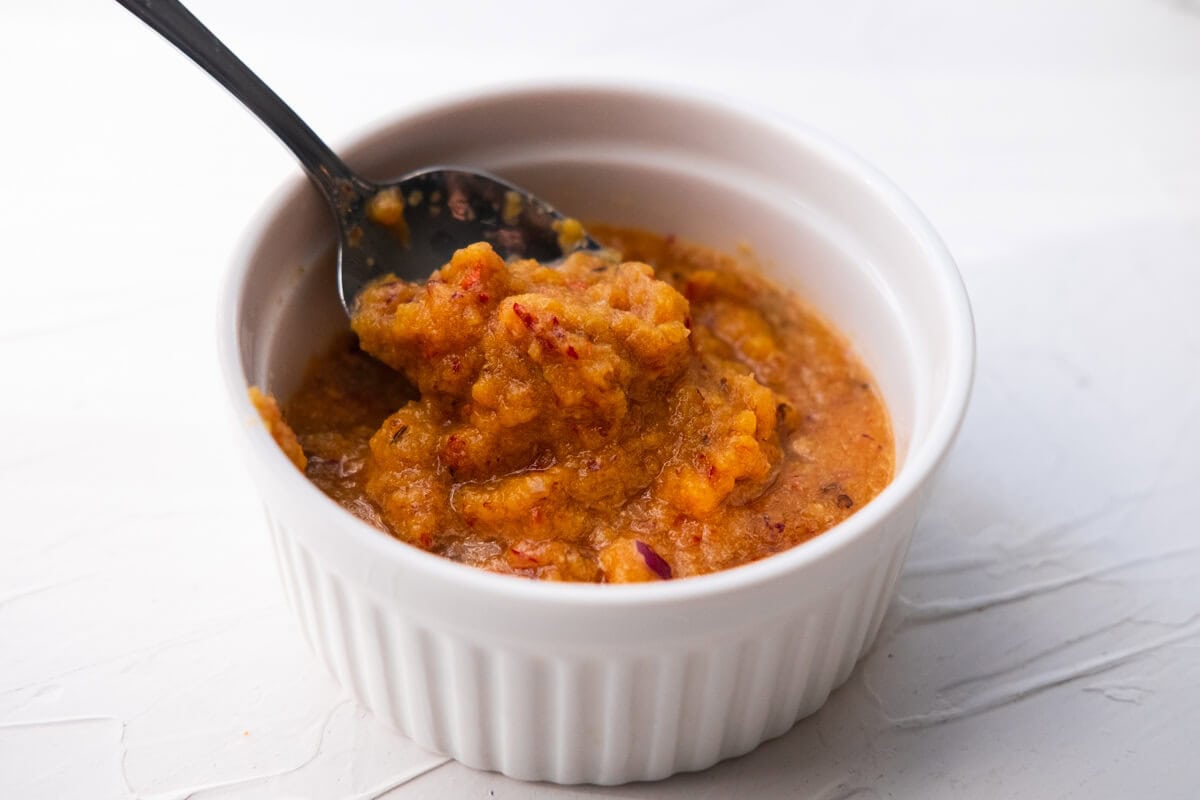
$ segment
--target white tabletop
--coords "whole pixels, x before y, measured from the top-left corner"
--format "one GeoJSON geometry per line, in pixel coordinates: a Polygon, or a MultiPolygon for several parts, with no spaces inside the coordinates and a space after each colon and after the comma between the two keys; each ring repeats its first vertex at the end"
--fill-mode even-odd
{"type": "Polygon", "coordinates": [[[0,225],[4,246],[0,328],[0,798],[450,797],[851,798],[1195,797],[1200,783],[1200,231],[1200,1],[1065,0],[873,2],[671,2],[543,3],[194,0],[193,9],[330,139],[447,91],[541,75],[647,76],[750,99],[827,130],[888,172],[928,214],[958,259],[978,314],[979,368],[974,402],[960,440],[939,482],[877,645],[820,713],[746,757],[656,784],[611,788],[534,786],[471,770],[419,749],[357,708],[308,654],[278,588],[259,502],[233,452],[214,355],[215,287],[244,224],[269,192],[298,169],[280,146],[211,81],[112,2],[9,3],[0,24],[0,225]]]}

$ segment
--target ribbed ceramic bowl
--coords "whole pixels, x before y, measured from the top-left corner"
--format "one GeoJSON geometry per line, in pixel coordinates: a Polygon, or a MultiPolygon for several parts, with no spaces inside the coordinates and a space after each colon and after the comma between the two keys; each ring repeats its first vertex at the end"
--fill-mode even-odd
{"type": "Polygon", "coordinates": [[[285,592],[315,653],[362,705],[424,746],[470,765],[524,779],[607,784],[661,778],[747,752],[818,709],[870,646],[887,607],[933,474],[955,437],[967,403],[973,368],[973,332],[968,302],[953,261],[923,217],[893,185],[862,161],[807,128],[676,91],[591,85],[535,87],[480,94],[436,104],[374,129],[344,150],[348,161],[368,176],[385,178],[430,164],[455,163],[485,168],[524,185],[575,216],[668,232],[727,251],[748,242],[776,281],[801,293],[849,336],[877,379],[891,412],[898,448],[895,482],[847,521],[806,544],[756,563],[704,577],[640,585],[559,585],[496,575],[441,559],[396,541],[343,512],[297,472],[270,439],[247,400],[246,387],[255,383],[286,399],[308,361],[345,323],[327,254],[332,235],[329,215],[311,186],[297,178],[266,206],[234,262],[221,304],[220,350],[239,435],[265,502],[285,592]]]}

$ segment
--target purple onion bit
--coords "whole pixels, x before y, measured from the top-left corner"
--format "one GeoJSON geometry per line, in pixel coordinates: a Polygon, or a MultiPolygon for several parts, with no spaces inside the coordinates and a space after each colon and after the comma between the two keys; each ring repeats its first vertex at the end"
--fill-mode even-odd
{"type": "Polygon", "coordinates": [[[648,568],[661,578],[665,580],[672,578],[672,570],[669,564],[647,544],[639,540],[635,541],[636,549],[643,559],[648,568]]]}

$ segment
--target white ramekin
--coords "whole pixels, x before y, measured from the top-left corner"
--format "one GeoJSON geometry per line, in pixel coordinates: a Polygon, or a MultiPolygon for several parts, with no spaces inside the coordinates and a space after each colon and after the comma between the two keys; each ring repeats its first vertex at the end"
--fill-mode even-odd
{"type": "Polygon", "coordinates": [[[898,442],[897,474],[892,485],[844,523],[803,545],[753,564],[704,577],[642,585],[563,585],[521,580],[462,566],[399,543],[342,511],[294,469],[258,422],[245,391],[254,383],[286,398],[309,360],[344,323],[329,262],[331,222],[315,191],[299,177],[284,188],[255,221],[232,267],[220,306],[219,348],[241,442],[265,502],[285,591],[316,654],[361,704],[420,744],[467,764],[524,779],[609,784],[665,777],[745,753],[819,708],[871,644],[887,606],[933,474],[956,435],[968,400],[975,351],[968,299],[952,259],[919,211],[876,170],[811,130],[680,91],[593,85],[553,85],[493,91],[439,103],[376,128],[343,152],[365,175],[384,178],[435,163],[458,163],[489,169],[523,184],[573,215],[669,232],[726,250],[748,242],[770,274],[808,299],[848,335],[877,378],[891,411],[898,442]]]}

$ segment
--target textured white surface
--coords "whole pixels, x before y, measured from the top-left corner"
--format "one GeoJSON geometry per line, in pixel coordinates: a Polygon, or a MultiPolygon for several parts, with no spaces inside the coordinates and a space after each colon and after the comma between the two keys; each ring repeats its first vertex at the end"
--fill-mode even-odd
{"type": "Polygon", "coordinates": [[[283,603],[259,506],[233,453],[214,356],[212,317],[218,276],[248,215],[295,166],[237,105],[114,4],[73,2],[7,8],[0,35],[5,170],[0,223],[7,258],[0,309],[0,790],[2,797],[655,797],[1194,797],[1200,770],[1193,753],[1200,724],[1200,494],[1200,320],[1200,7],[1192,0],[1006,2],[827,3],[612,3],[589,25],[550,3],[485,5],[196,1],[192,7],[330,139],[419,99],[480,83],[540,74],[652,75],[749,98],[822,127],[888,172],[928,213],[958,259],[976,307],[980,360],[973,410],[922,525],[878,645],[819,714],[745,758],[659,784],[595,790],[528,785],[440,762],[354,708],[309,655],[283,603]],[[141,343],[148,325],[168,333],[141,343]]]}

